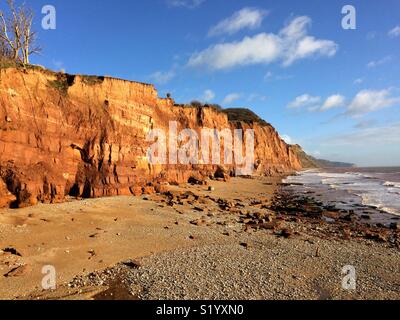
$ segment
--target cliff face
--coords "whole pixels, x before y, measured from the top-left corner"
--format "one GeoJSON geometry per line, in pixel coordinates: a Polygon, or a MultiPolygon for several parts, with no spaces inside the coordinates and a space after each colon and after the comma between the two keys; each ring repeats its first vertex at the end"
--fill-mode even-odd
{"type": "MultiPolygon", "coordinates": [[[[170,121],[178,122],[178,129],[191,128],[199,132],[201,128],[232,128],[255,129],[255,148],[256,174],[276,174],[300,169],[301,165],[296,155],[281,139],[272,126],[238,121],[230,122],[226,114],[207,108],[188,108],[175,106],[172,99],[160,99],[155,88],[151,85],[109,78],[62,75],[43,71],[31,70],[24,72],[10,68],[1,71],[0,86],[0,206],[10,206],[20,207],[42,202],[62,201],[67,195],[83,197],[140,194],[144,192],[152,192],[166,182],[175,183],[187,182],[190,177],[202,177],[212,175],[219,170],[217,166],[200,164],[188,165],[150,165],[147,156],[148,147],[154,142],[146,142],[146,135],[154,128],[168,131],[170,121]]],[[[227,166],[226,171],[232,170],[232,166],[227,166]]]]}
{"type": "Polygon", "coordinates": [[[310,156],[302,149],[300,145],[289,145],[290,149],[295,153],[297,157],[300,161],[303,168],[305,169],[309,169],[318,168],[320,167],[315,158],[314,158],[310,156]]]}

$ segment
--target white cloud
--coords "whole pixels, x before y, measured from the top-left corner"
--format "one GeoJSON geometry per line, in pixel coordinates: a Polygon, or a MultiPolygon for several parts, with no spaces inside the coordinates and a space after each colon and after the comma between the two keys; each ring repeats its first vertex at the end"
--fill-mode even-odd
{"type": "Polygon", "coordinates": [[[265,81],[280,80],[285,80],[292,79],[293,77],[293,75],[275,75],[271,72],[269,71],[265,74],[264,79],[265,81]]]}
{"type": "Polygon", "coordinates": [[[267,80],[273,78],[274,74],[270,71],[269,71],[265,74],[264,79],[267,80]]]}
{"type": "Polygon", "coordinates": [[[280,40],[277,36],[270,34],[262,33],[252,37],[245,37],[242,41],[236,42],[218,44],[198,53],[194,54],[189,60],[188,65],[193,67],[206,66],[215,70],[232,68],[232,67],[256,64],[265,63],[270,63],[276,60],[280,54],[281,50],[280,45],[280,40]]]}
{"type": "Polygon", "coordinates": [[[172,80],[175,76],[176,75],[174,71],[166,71],[168,72],[157,71],[150,75],[149,78],[155,82],[162,85],[163,84],[165,84],[172,80]]]}
{"type": "Polygon", "coordinates": [[[393,37],[397,37],[400,36],[400,26],[396,26],[388,32],[388,34],[389,36],[395,38],[393,37]]]}
{"type": "Polygon", "coordinates": [[[173,7],[181,7],[185,8],[192,9],[199,7],[205,0],[167,0],[167,2],[168,6],[173,7]]]}
{"type": "Polygon", "coordinates": [[[283,140],[288,144],[294,144],[294,142],[292,138],[288,135],[283,135],[281,136],[282,140],[283,140]]]}
{"type": "Polygon", "coordinates": [[[335,42],[328,40],[320,40],[307,35],[308,28],[311,23],[311,18],[303,16],[294,19],[283,29],[278,34],[268,33],[261,33],[251,37],[246,37],[239,41],[222,43],[213,45],[202,51],[193,54],[188,61],[188,66],[195,67],[206,66],[213,70],[227,69],[239,66],[262,64],[267,64],[275,62],[282,62],[283,66],[288,66],[300,59],[316,56],[326,56],[331,57],[337,52],[338,46],[335,42]]]}
{"type": "Polygon", "coordinates": [[[246,7],[236,12],[230,17],[222,21],[210,29],[208,35],[211,36],[215,36],[225,34],[231,35],[243,29],[254,29],[259,28],[264,18],[268,13],[267,11],[259,9],[246,7]]]}
{"type": "Polygon", "coordinates": [[[64,62],[59,60],[52,60],[52,64],[56,67],[54,68],[58,68],[56,69],[59,70],[65,73],[66,71],[66,69],[64,65],[64,62]]]}
{"type": "Polygon", "coordinates": [[[288,108],[292,109],[296,109],[304,107],[313,107],[320,102],[321,98],[317,96],[312,96],[308,94],[303,94],[303,95],[296,97],[296,99],[288,104],[288,108]]]}
{"type": "Polygon", "coordinates": [[[237,93],[230,93],[232,94],[228,94],[225,98],[224,97],[223,104],[230,104],[234,102],[235,101],[239,100],[241,98],[241,94],[237,93]]]}
{"type": "Polygon", "coordinates": [[[247,101],[252,102],[256,101],[257,100],[263,102],[267,101],[267,96],[255,93],[253,93],[248,96],[247,101]]]}
{"type": "Polygon", "coordinates": [[[347,113],[356,116],[362,115],[371,112],[379,110],[384,108],[391,107],[399,103],[400,103],[400,97],[393,97],[391,93],[391,89],[385,89],[383,90],[363,90],[358,93],[348,107],[347,113]]]}
{"type": "Polygon", "coordinates": [[[376,120],[374,119],[368,119],[366,120],[362,120],[355,124],[354,127],[354,128],[358,129],[362,129],[369,128],[376,124],[376,120]]]}
{"type": "Polygon", "coordinates": [[[307,16],[301,16],[295,18],[280,31],[280,35],[282,38],[299,39],[305,37],[307,33],[307,29],[311,23],[311,19],[307,16]]]}
{"type": "Polygon", "coordinates": [[[305,153],[312,156],[316,158],[320,158],[321,156],[321,152],[318,150],[310,151],[312,150],[304,150],[305,153]]]}
{"type": "Polygon", "coordinates": [[[368,68],[374,68],[387,63],[391,61],[392,60],[392,56],[387,56],[379,60],[374,60],[369,62],[367,65],[368,68]]]}
{"type": "Polygon", "coordinates": [[[319,40],[311,36],[307,36],[307,30],[311,23],[312,22],[310,18],[306,16],[302,16],[297,18],[296,18],[280,32],[280,36],[283,40],[286,52],[285,54],[284,65],[288,66],[297,60],[306,58],[316,54],[330,57],[336,54],[338,47],[336,43],[330,40],[319,40]]]}
{"type": "Polygon", "coordinates": [[[319,96],[312,96],[308,94],[303,94],[288,104],[288,109],[296,109],[307,108],[307,111],[312,112],[318,111],[322,112],[330,110],[334,108],[342,107],[346,107],[345,115],[349,115],[356,118],[368,113],[380,110],[381,109],[391,107],[400,104],[400,96],[393,96],[392,93],[393,89],[391,88],[381,90],[363,90],[357,93],[357,95],[352,99],[350,103],[346,103],[346,98],[339,94],[332,95],[327,98],[322,105],[320,105],[321,99],[319,96]]]}
{"type": "Polygon", "coordinates": [[[363,78],[359,78],[355,80],[354,81],[353,83],[357,85],[358,84],[360,84],[364,82],[364,79],[363,78]]]}
{"type": "Polygon", "coordinates": [[[370,146],[374,144],[378,144],[380,146],[387,144],[400,144],[400,123],[395,123],[386,126],[374,127],[366,128],[352,132],[338,136],[324,139],[324,142],[330,146],[335,145],[364,146],[370,146]]]}
{"type": "Polygon", "coordinates": [[[320,111],[326,111],[331,109],[334,108],[343,106],[345,101],[345,97],[341,95],[338,94],[328,97],[320,109],[320,111]]]}
{"type": "Polygon", "coordinates": [[[202,101],[207,102],[211,102],[216,96],[214,92],[212,90],[208,89],[206,90],[205,90],[201,99],[202,101]]]}
{"type": "Polygon", "coordinates": [[[309,154],[314,157],[321,157],[321,152],[317,150],[313,151],[312,150],[309,154]]]}
{"type": "Polygon", "coordinates": [[[315,112],[320,110],[320,106],[318,105],[312,105],[310,106],[306,109],[310,112],[315,112]]]}

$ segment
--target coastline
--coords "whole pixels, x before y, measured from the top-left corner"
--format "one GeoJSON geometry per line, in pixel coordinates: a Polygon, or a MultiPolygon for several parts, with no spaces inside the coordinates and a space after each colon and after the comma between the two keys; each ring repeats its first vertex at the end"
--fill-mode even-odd
{"type": "Polygon", "coordinates": [[[0,278],[0,299],[251,299],[400,299],[400,286],[397,274],[399,256],[399,230],[375,226],[367,227],[348,217],[342,218],[334,208],[321,208],[310,200],[292,198],[281,190],[281,177],[269,178],[234,178],[227,182],[207,181],[207,185],[191,185],[171,186],[167,193],[138,197],[121,197],[94,199],[15,210],[2,210],[0,214],[0,248],[14,248],[21,256],[0,251],[0,270],[3,276],[15,267],[18,275],[0,278]],[[41,268],[44,264],[54,265],[57,271],[57,291],[43,291],[40,287],[42,277],[41,268]],[[359,283],[355,291],[343,290],[341,270],[345,265],[354,265],[358,273],[359,283]]]}
{"type": "Polygon", "coordinates": [[[299,195],[303,195],[317,203],[324,202],[324,210],[334,206],[339,212],[346,213],[356,213],[355,218],[366,224],[375,225],[384,225],[389,228],[392,224],[396,224],[400,219],[400,205],[398,196],[400,192],[399,188],[400,182],[400,167],[375,168],[327,168],[303,170],[294,176],[291,176],[284,180],[288,191],[299,195]]]}

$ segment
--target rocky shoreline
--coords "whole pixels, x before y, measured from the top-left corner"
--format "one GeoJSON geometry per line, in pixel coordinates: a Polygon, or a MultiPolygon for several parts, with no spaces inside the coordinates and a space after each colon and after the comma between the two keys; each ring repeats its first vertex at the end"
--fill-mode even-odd
{"type": "Polygon", "coordinates": [[[172,232],[176,228],[184,226],[190,246],[178,246],[174,249],[123,261],[107,268],[77,275],[54,293],[38,292],[28,295],[30,299],[151,299],[373,299],[399,299],[400,285],[398,274],[399,250],[399,228],[394,223],[390,228],[363,223],[354,213],[341,211],[333,207],[327,207],[309,197],[300,196],[285,191],[284,185],[277,180],[258,179],[236,179],[232,182],[197,182],[183,187],[176,187],[164,193],[145,196],[142,200],[156,205],[157,210],[168,210],[175,221],[163,227],[165,232],[172,232]],[[342,290],[341,269],[347,265],[354,265],[359,273],[360,284],[355,291],[342,290]],[[275,192],[261,193],[260,186],[271,187],[275,192]],[[243,192],[236,189],[242,186],[243,192]]]}
{"type": "Polygon", "coordinates": [[[286,220],[291,220],[295,222],[302,222],[309,226],[308,232],[330,238],[337,238],[347,240],[354,238],[362,238],[385,243],[396,248],[400,248],[400,217],[393,216],[391,223],[387,225],[369,222],[370,216],[374,212],[363,206],[355,205],[357,209],[361,209],[364,214],[357,214],[356,210],[349,210],[341,209],[334,205],[326,205],[310,196],[299,194],[280,188],[274,198],[271,209],[281,216],[286,220]]]}

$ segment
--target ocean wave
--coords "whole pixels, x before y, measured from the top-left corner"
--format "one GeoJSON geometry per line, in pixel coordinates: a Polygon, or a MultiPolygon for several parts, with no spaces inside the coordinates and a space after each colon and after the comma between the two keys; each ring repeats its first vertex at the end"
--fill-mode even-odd
{"type": "Polygon", "coordinates": [[[381,200],[381,198],[375,194],[374,195],[366,193],[362,194],[358,195],[360,196],[362,200],[362,204],[366,206],[374,207],[387,213],[400,216],[400,208],[396,208],[388,206],[388,204],[381,200]]]}
{"type": "Polygon", "coordinates": [[[397,182],[387,181],[382,185],[389,187],[391,187],[400,188],[400,182],[397,182]]]}
{"type": "Polygon", "coordinates": [[[286,179],[283,179],[283,183],[291,184],[296,183],[306,184],[317,184],[321,183],[321,179],[316,175],[316,172],[306,171],[308,172],[302,172],[301,174],[287,177],[286,179]]]}
{"type": "Polygon", "coordinates": [[[289,177],[283,181],[289,184],[296,185],[301,190],[314,189],[321,193],[326,195],[326,192],[332,192],[332,196],[346,198],[346,193],[352,199],[356,197],[358,203],[368,207],[372,207],[392,215],[396,215],[400,216],[400,181],[390,181],[398,178],[387,175],[381,177],[374,173],[346,172],[347,173],[327,172],[311,170],[304,171],[297,175],[289,177]]]}
{"type": "Polygon", "coordinates": [[[320,172],[322,173],[318,173],[317,175],[324,178],[348,178],[346,177],[351,176],[354,174],[344,173],[334,173],[324,172],[320,172]]]}
{"type": "Polygon", "coordinates": [[[391,194],[393,194],[400,195],[400,190],[396,190],[390,189],[387,191],[391,194]]]}

